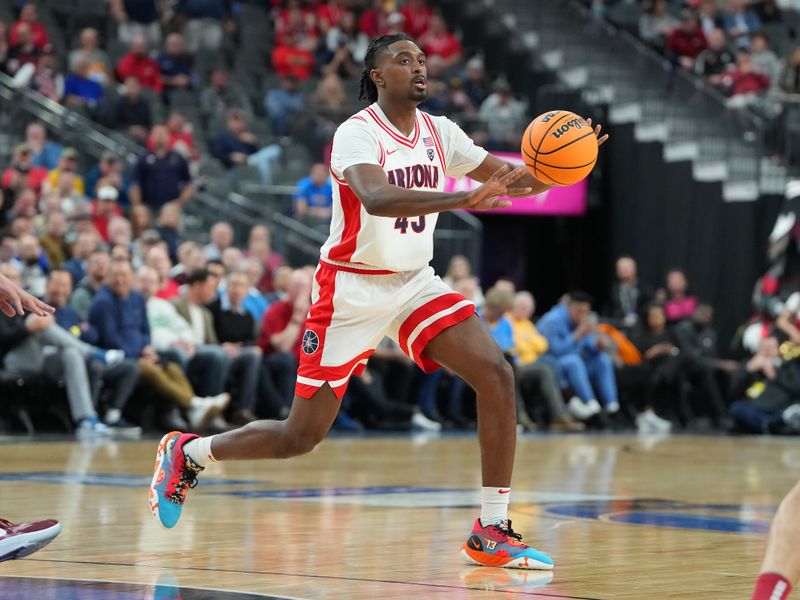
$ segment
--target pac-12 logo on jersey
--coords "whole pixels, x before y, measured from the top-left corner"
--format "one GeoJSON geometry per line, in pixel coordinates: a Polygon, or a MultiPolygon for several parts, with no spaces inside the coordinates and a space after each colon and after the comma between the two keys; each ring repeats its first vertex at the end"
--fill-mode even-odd
{"type": "Polygon", "coordinates": [[[427,155],[430,161],[433,161],[434,159],[434,151],[432,148],[428,148],[427,151],[427,155]]]}
{"type": "Polygon", "coordinates": [[[318,335],[310,329],[307,329],[304,334],[302,341],[302,349],[305,354],[310,355],[314,354],[318,350],[320,341],[318,335]]]}

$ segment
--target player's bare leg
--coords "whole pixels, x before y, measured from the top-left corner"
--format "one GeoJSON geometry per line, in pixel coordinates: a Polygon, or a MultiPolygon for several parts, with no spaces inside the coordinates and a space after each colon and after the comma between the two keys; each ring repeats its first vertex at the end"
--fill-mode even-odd
{"type": "Polygon", "coordinates": [[[326,383],[311,399],[295,396],[288,418],[284,421],[266,420],[254,421],[243,427],[228,432],[213,436],[211,447],[214,460],[230,460],[280,458],[287,458],[304,454],[310,452],[326,435],[337,415],[341,402],[326,383]]]}
{"type": "Polygon", "coordinates": [[[800,578],[800,553],[797,548],[797,542],[800,537],[800,482],[787,495],[781,503],[771,525],[766,551],[752,600],[783,600],[788,597],[792,587],[800,578]]]}
{"type": "Polygon", "coordinates": [[[548,570],[553,568],[553,561],[545,554],[523,544],[520,536],[513,531],[507,515],[516,441],[516,408],[513,372],[499,348],[480,321],[474,316],[446,329],[427,344],[424,354],[457,374],[475,390],[477,398],[478,432],[481,455],[483,487],[481,517],[476,520],[471,535],[462,546],[461,555],[471,563],[492,566],[548,570]]]}
{"type": "Polygon", "coordinates": [[[167,528],[175,527],[180,517],[187,491],[196,484],[197,474],[210,462],[221,460],[276,458],[286,458],[310,452],[325,436],[337,415],[341,402],[326,383],[309,399],[295,397],[289,416],[285,421],[263,420],[255,421],[241,428],[214,436],[201,438],[194,434],[171,432],[164,436],[159,445],[154,473],[149,492],[149,502],[152,513],[167,528]]]}
{"type": "Polygon", "coordinates": [[[475,390],[477,397],[478,433],[481,455],[483,485],[487,487],[509,488],[511,482],[516,442],[516,403],[512,368],[505,360],[501,351],[477,317],[473,317],[445,330],[429,342],[424,353],[441,365],[453,371],[475,390]]]}

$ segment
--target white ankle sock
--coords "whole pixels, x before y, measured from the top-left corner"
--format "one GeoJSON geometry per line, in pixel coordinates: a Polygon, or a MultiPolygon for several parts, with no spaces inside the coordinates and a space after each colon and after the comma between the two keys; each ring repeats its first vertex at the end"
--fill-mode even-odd
{"type": "Polygon", "coordinates": [[[482,503],[480,519],[482,525],[485,526],[493,524],[498,524],[508,519],[508,511],[510,492],[510,487],[501,488],[493,487],[481,487],[482,503]]]}
{"type": "Polygon", "coordinates": [[[201,467],[206,467],[209,462],[217,462],[212,453],[211,448],[212,441],[214,436],[199,437],[187,443],[183,447],[183,452],[191,458],[195,463],[201,467]]]}

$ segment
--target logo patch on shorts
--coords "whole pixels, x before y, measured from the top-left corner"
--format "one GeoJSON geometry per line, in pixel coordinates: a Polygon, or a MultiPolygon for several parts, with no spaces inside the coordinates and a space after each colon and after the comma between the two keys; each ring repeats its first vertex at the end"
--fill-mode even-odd
{"type": "Polygon", "coordinates": [[[307,329],[304,334],[302,341],[302,349],[305,354],[310,355],[314,354],[318,350],[319,346],[319,337],[313,330],[307,329]]]}

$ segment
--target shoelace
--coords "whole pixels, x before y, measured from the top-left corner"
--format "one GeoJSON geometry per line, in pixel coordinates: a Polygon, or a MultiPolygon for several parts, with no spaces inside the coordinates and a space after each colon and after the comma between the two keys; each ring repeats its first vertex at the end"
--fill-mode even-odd
{"type": "Polygon", "coordinates": [[[168,497],[169,501],[179,504],[184,504],[188,489],[193,489],[198,484],[197,475],[203,469],[197,465],[186,455],[184,463],[174,490],[168,497]]]}
{"type": "Polygon", "coordinates": [[[499,524],[493,525],[500,533],[510,538],[512,538],[520,542],[522,539],[522,535],[514,531],[512,528],[511,520],[507,520],[499,524]]]}

